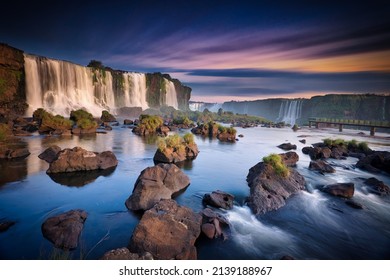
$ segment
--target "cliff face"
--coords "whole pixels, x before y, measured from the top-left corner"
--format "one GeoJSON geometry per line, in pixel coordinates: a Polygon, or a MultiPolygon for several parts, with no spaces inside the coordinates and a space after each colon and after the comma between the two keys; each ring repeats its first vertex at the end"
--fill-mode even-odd
{"type": "Polygon", "coordinates": [[[95,115],[100,115],[102,110],[110,110],[114,112],[120,109],[129,107],[156,108],[166,105],[172,106],[177,109],[185,110],[189,109],[188,103],[191,95],[191,88],[184,86],[179,80],[171,78],[168,74],[157,73],[149,74],[114,70],[101,64],[90,67],[86,67],[69,62],[26,54],[21,50],[0,43],[0,113],[2,118],[10,113],[31,115],[32,111],[40,107],[47,109],[56,114],[66,115],[68,111],[82,107],[89,108],[95,115]]]}
{"type": "Polygon", "coordinates": [[[23,114],[26,108],[27,108],[25,90],[24,56],[22,51],[4,44],[0,43],[0,114],[7,115],[11,112],[14,112],[18,114],[23,114]]]}
{"type": "Polygon", "coordinates": [[[336,94],[321,96],[315,96],[309,99],[271,99],[251,101],[235,102],[225,102],[222,107],[226,111],[231,111],[235,113],[255,115],[264,117],[273,121],[292,121],[289,123],[306,124],[309,117],[318,117],[348,119],[375,120],[381,121],[390,120],[390,95],[364,94],[350,94],[346,95],[336,94]]]}
{"type": "Polygon", "coordinates": [[[178,108],[181,110],[189,110],[189,100],[191,96],[191,88],[186,86],[182,84],[179,80],[171,78],[170,75],[157,72],[155,73],[147,73],[146,76],[147,96],[146,94],[147,101],[150,107],[154,108],[159,107],[164,104],[166,104],[166,99],[167,93],[165,83],[168,81],[173,82],[176,92],[178,104],[178,108]]]}

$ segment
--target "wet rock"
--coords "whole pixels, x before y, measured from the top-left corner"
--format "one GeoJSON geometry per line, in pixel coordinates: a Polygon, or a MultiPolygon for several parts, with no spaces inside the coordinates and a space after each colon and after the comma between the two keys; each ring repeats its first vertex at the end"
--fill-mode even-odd
{"type": "Polygon", "coordinates": [[[340,159],[344,158],[344,156],[348,155],[347,151],[345,150],[346,149],[340,146],[336,146],[338,147],[332,147],[330,157],[336,159],[340,159]]]}
{"type": "Polygon", "coordinates": [[[350,198],[353,196],[354,192],[354,183],[338,183],[334,184],[327,185],[321,189],[323,190],[321,191],[328,193],[332,195],[341,197],[346,198],[350,198]]]}
{"type": "Polygon", "coordinates": [[[169,199],[175,194],[185,189],[190,183],[189,177],[174,164],[166,164],[160,163],[155,166],[144,169],[140,174],[135,183],[133,191],[129,198],[126,201],[127,208],[131,210],[147,210],[151,208],[162,199],[169,199]]]}
{"type": "Polygon", "coordinates": [[[390,152],[386,151],[375,151],[363,158],[362,158],[357,162],[356,167],[369,171],[369,172],[378,173],[382,171],[389,173],[390,173],[390,152]]]}
{"type": "Polygon", "coordinates": [[[48,168],[47,173],[54,173],[69,172],[80,171],[99,170],[103,170],[115,167],[117,166],[118,162],[115,155],[111,152],[107,151],[100,153],[91,152],[84,149],[80,147],[75,147],[72,149],[65,149],[61,151],[57,154],[57,159],[50,163],[49,170],[48,168]]]}
{"type": "Polygon", "coordinates": [[[39,155],[37,156],[41,159],[44,160],[49,163],[51,163],[58,158],[58,154],[61,150],[60,146],[54,145],[48,148],[39,155]]]}
{"type": "Polygon", "coordinates": [[[305,154],[309,155],[310,153],[314,148],[312,147],[307,146],[302,148],[302,153],[305,154]]]}
{"type": "Polygon", "coordinates": [[[384,182],[377,179],[373,177],[369,178],[364,181],[364,184],[370,187],[370,191],[376,194],[381,195],[389,195],[390,193],[390,187],[385,184],[384,183],[384,182]]]}
{"type": "Polygon", "coordinates": [[[13,221],[2,221],[4,222],[0,222],[0,232],[4,232],[8,230],[11,226],[12,226],[16,223],[13,221]]]}
{"type": "Polygon", "coordinates": [[[107,252],[99,259],[104,260],[153,260],[153,256],[149,253],[147,252],[142,255],[137,254],[135,253],[131,253],[128,248],[123,247],[123,248],[114,249],[107,252]]]}
{"type": "Polygon", "coordinates": [[[43,236],[53,243],[55,247],[67,250],[76,248],[78,244],[78,240],[84,225],[84,223],[87,217],[87,213],[82,210],[72,210],[65,213],[52,217],[48,218],[42,225],[41,229],[42,229],[43,236]]]}
{"type": "Polygon", "coordinates": [[[133,120],[127,119],[124,120],[124,125],[133,125],[134,124],[133,120]]]}
{"type": "Polygon", "coordinates": [[[30,154],[29,150],[26,148],[6,148],[8,147],[2,148],[0,146],[0,159],[22,159],[28,157],[30,154]]]}
{"type": "Polygon", "coordinates": [[[198,147],[195,142],[191,144],[183,144],[183,149],[176,149],[168,147],[166,148],[162,151],[159,149],[156,150],[155,154],[153,159],[155,163],[177,163],[182,162],[186,160],[191,160],[196,158],[199,153],[198,147]]]}
{"type": "Polygon", "coordinates": [[[281,158],[283,163],[287,166],[292,167],[296,166],[296,164],[299,160],[299,156],[296,152],[290,151],[290,152],[278,154],[282,157],[281,158]]]}
{"type": "Polygon", "coordinates": [[[282,256],[280,260],[295,260],[295,258],[289,255],[286,255],[282,256]]]}
{"type": "Polygon", "coordinates": [[[216,229],[214,225],[215,224],[209,223],[204,223],[205,224],[202,224],[201,229],[202,233],[208,238],[213,240],[216,235],[216,229]]]}
{"type": "Polygon", "coordinates": [[[205,194],[203,198],[203,203],[214,207],[226,209],[232,209],[233,207],[234,196],[228,193],[217,190],[218,191],[214,191],[210,194],[205,194]]]}
{"type": "Polygon", "coordinates": [[[247,181],[250,188],[250,195],[248,199],[248,204],[254,213],[256,215],[268,212],[269,211],[278,209],[285,205],[287,198],[305,188],[305,178],[295,170],[289,167],[289,175],[285,176],[278,175],[270,164],[266,164],[261,162],[250,168],[247,178],[247,181]]]}
{"type": "Polygon", "coordinates": [[[116,119],[112,114],[105,110],[103,110],[100,119],[103,122],[115,122],[116,120],[116,119]]]}
{"type": "Polygon", "coordinates": [[[243,138],[245,136],[243,134],[239,134],[238,137],[243,138]]]}
{"type": "Polygon", "coordinates": [[[282,149],[287,151],[290,150],[294,149],[294,151],[297,147],[296,145],[289,143],[284,143],[277,146],[278,147],[282,149]]]}
{"type": "Polygon", "coordinates": [[[147,252],[152,254],[154,259],[170,260],[171,259],[196,259],[198,254],[194,245],[196,240],[200,234],[202,217],[186,207],[180,206],[173,200],[168,199],[162,200],[149,210],[145,212],[134,231],[129,244],[130,251],[140,254],[147,252]]]}
{"type": "Polygon", "coordinates": [[[346,204],[351,207],[355,209],[362,209],[364,208],[363,205],[353,200],[348,200],[344,202],[346,203],[346,204]]]}
{"type": "Polygon", "coordinates": [[[314,147],[314,148],[310,150],[309,155],[312,160],[321,159],[325,159],[329,158],[331,154],[331,150],[327,147],[314,147]]]}
{"type": "Polygon", "coordinates": [[[318,171],[321,173],[334,173],[336,170],[331,166],[324,161],[320,160],[314,160],[316,161],[311,161],[309,165],[309,169],[311,170],[318,171]]]}
{"type": "Polygon", "coordinates": [[[303,140],[300,140],[298,141],[304,144],[306,144],[306,139],[301,139],[303,140]]]}

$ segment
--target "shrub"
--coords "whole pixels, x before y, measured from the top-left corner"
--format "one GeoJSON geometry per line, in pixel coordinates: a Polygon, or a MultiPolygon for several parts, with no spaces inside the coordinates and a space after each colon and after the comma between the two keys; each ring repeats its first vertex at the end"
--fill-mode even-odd
{"type": "Polygon", "coordinates": [[[0,141],[2,141],[6,139],[7,137],[11,132],[11,131],[8,125],[6,124],[0,124],[0,141]]]}
{"type": "Polygon", "coordinates": [[[194,139],[194,135],[191,133],[186,133],[183,137],[184,142],[189,145],[193,144],[195,143],[194,139]]]}
{"type": "Polygon", "coordinates": [[[140,118],[140,126],[142,126],[147,130],[151,132],[155,132],[157,128],[163,125],[163,120],[160,116],[152,115],[141,115],[140,118]]]}
{"type": "Polygon", "coordinates": [[[363,151],[366,152],[372,151],[371,150],[368,146],[367,142],[361,142],[358,144],[358,148],[363,151]]]}
{"type": "Polygon", "coordinates": [[[348,149],[356,149],[358,146],[358,142],[354,139],[353,139],[348,142],[347,143],[348,149]]]}
{"type": "Polygon", "coordinates": [[[263,162],[267,164],[270,164],[274,170],[276,174],[280,176],[285,177],[289,175],[289,171],[287,166],[283,163],[281,156],[277,154],[270,154],[269,156],[265,157],[263,157],[263,162]]]}
{"type": "Polygon", "coordinates": [[[230,128],[227,128],[227,133],[232,134],[230,135],[235,135],[237,131],[236,130],[236,129],[232,127],[228,127],[230,128]]]}
{"type": "Polygon", "coordinates": [[[36,109],[33,113],[33,120],[38,122],[41,123],[44,115],[48,112],[42,108],[40,108],[36,109]]]}
{"type": "Polygon", "coordinates": [[[227,131],[227,127],[226,127],[222,125],[218,125],[218,131],[221,133],[226,133],[227,131]]]}
{"type": "Polygon", "coordinates": [[[93,115],[90,113],[82,109],[79,109],[75,111],[72,110],[70,114],[70,119],[76,122],[77,122],[82,119],[88,119],[92,121],[94,120],[93,115]]]}
{"type": "Polygon", "coordinates": [[[43,115],[42,121],[41,125],[44,126],[48,127],[52,129],[71,129],[73,122],[70,120],[64,118],[63,116],[59,115],[54,116],[51,114],[47,112],[46,111],[43,115]]]}
{"type": "Polygon", "coordinates": [[[165,138],[166,146],[174,149],[178,149],[183,143],[184,142],[182,138],[177,134],[173,134],[175,135],[171,135],[165,138]]]}
{"type": "Polygon", "coordinates": [[[98,127],[98,125],[96,121],[84,118],[77,121],[77,126],[82,129],[93,129],[98,127]]]}

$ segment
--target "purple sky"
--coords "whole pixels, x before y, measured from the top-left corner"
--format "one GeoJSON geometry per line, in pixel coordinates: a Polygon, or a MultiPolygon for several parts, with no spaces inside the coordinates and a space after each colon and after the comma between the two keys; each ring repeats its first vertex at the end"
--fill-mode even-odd
{"type": "Polygon", "coordinates": [[[85,65],[92,59],[96,59],[113,68],[132,71],[168,73],[193,88],[192,100],[213,102],[260,99],[272,97],[300,97],[331,93],[390,93],[390,1],[327,1],[320,4],[315,1],[243,1],[123,1],[53,1],[51,5],[37,0],[21,5],[15,1],[2,5],[2,15],[0,19],[0,41],[34,54],[65,60],[85,65]]]}

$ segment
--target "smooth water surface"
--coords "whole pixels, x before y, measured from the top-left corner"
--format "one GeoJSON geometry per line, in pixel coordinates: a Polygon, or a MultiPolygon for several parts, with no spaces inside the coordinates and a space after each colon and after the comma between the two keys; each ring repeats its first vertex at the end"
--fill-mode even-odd
{"type": "MultiPolygon", "coordinates": [[[[228,239],[207,240],[202,237],[197,243],[198,259],[279,259],[286,254],[298,259],[390,259],[390,198],[370,194],[363,185],[361,178],[375,177],[390,185],[390,177],[385,174],[373,174],[353,168],[357,159],[337,160],[328,160],[336,166],[336,174],[323,175],[308,170],[310,157],[301,153],[302,147],[318,142],[325,138],[341,138],[349,140],[367,141],[371,149],[378,150],[390,150],[389,134],[374,138],[359,136],[358,131],[348,130],[342,135],[334,130],[303,129],[295,132],[288,128],[281,129],[257,127],[248,129],[238,128],[238,134],[245,134],[235,143],[222,143],[215,139],[195,137],[200,153],[194,161],[185,163],[182,168],[192,182],[185,192],[175,198],[178,203],[189,207],[196,211],[203,209],[202,198],[205,193],[219,189],[235,195],[235,207],[228,211],[217,210],[226,217],[231,224],[228,239]],[[257,217],[253,216],[245,201],[249,193],[246,177],[249,169],[268,154],[284,152],[275,146],[285,142],[290,142],[297,145],[300,159],[296,168],[306,179],[306,190],[289,198],[285,207],[257,217]],[[364,210],[354,209],[345,204],[345,200],[320,192],[319,186],[337,182],[355,182],[354,200],[364,205],[364,210]],[[299,143],[299,139],[306,139],[306,144],[299,143]]],[[[36,135],[22,139],[21,145],[26,145],[32,154],[24,160],[0,163],[0,221],[11,220],[17,223],[7,231],[0,233],[0,259],[50,259],[55,258],[98,259],[108,250],[127,246],[133,230],[139,221],[141,215],[127,210],[124,203],[131,193],[136,179],[142,170],[153,165],[153,156],[156,149],[155,138],[144,138],[133,134],[129,128],[115,127],[113,131],[88,137],[50,137],[36,135]],[[120,162],[114,171],[103,173],[82,173],[65,176],[50,177],[45,173],[49,165],[37,157],[43,150],[54,144],[66,149],[78,146],[97,152],[112,150],[120,162]],[[89,213],[77,249],[68,254],[53,248],[52,244],[42,236],[41,225],[46,218],[72,209],[83,209],[89,213]]]]}

